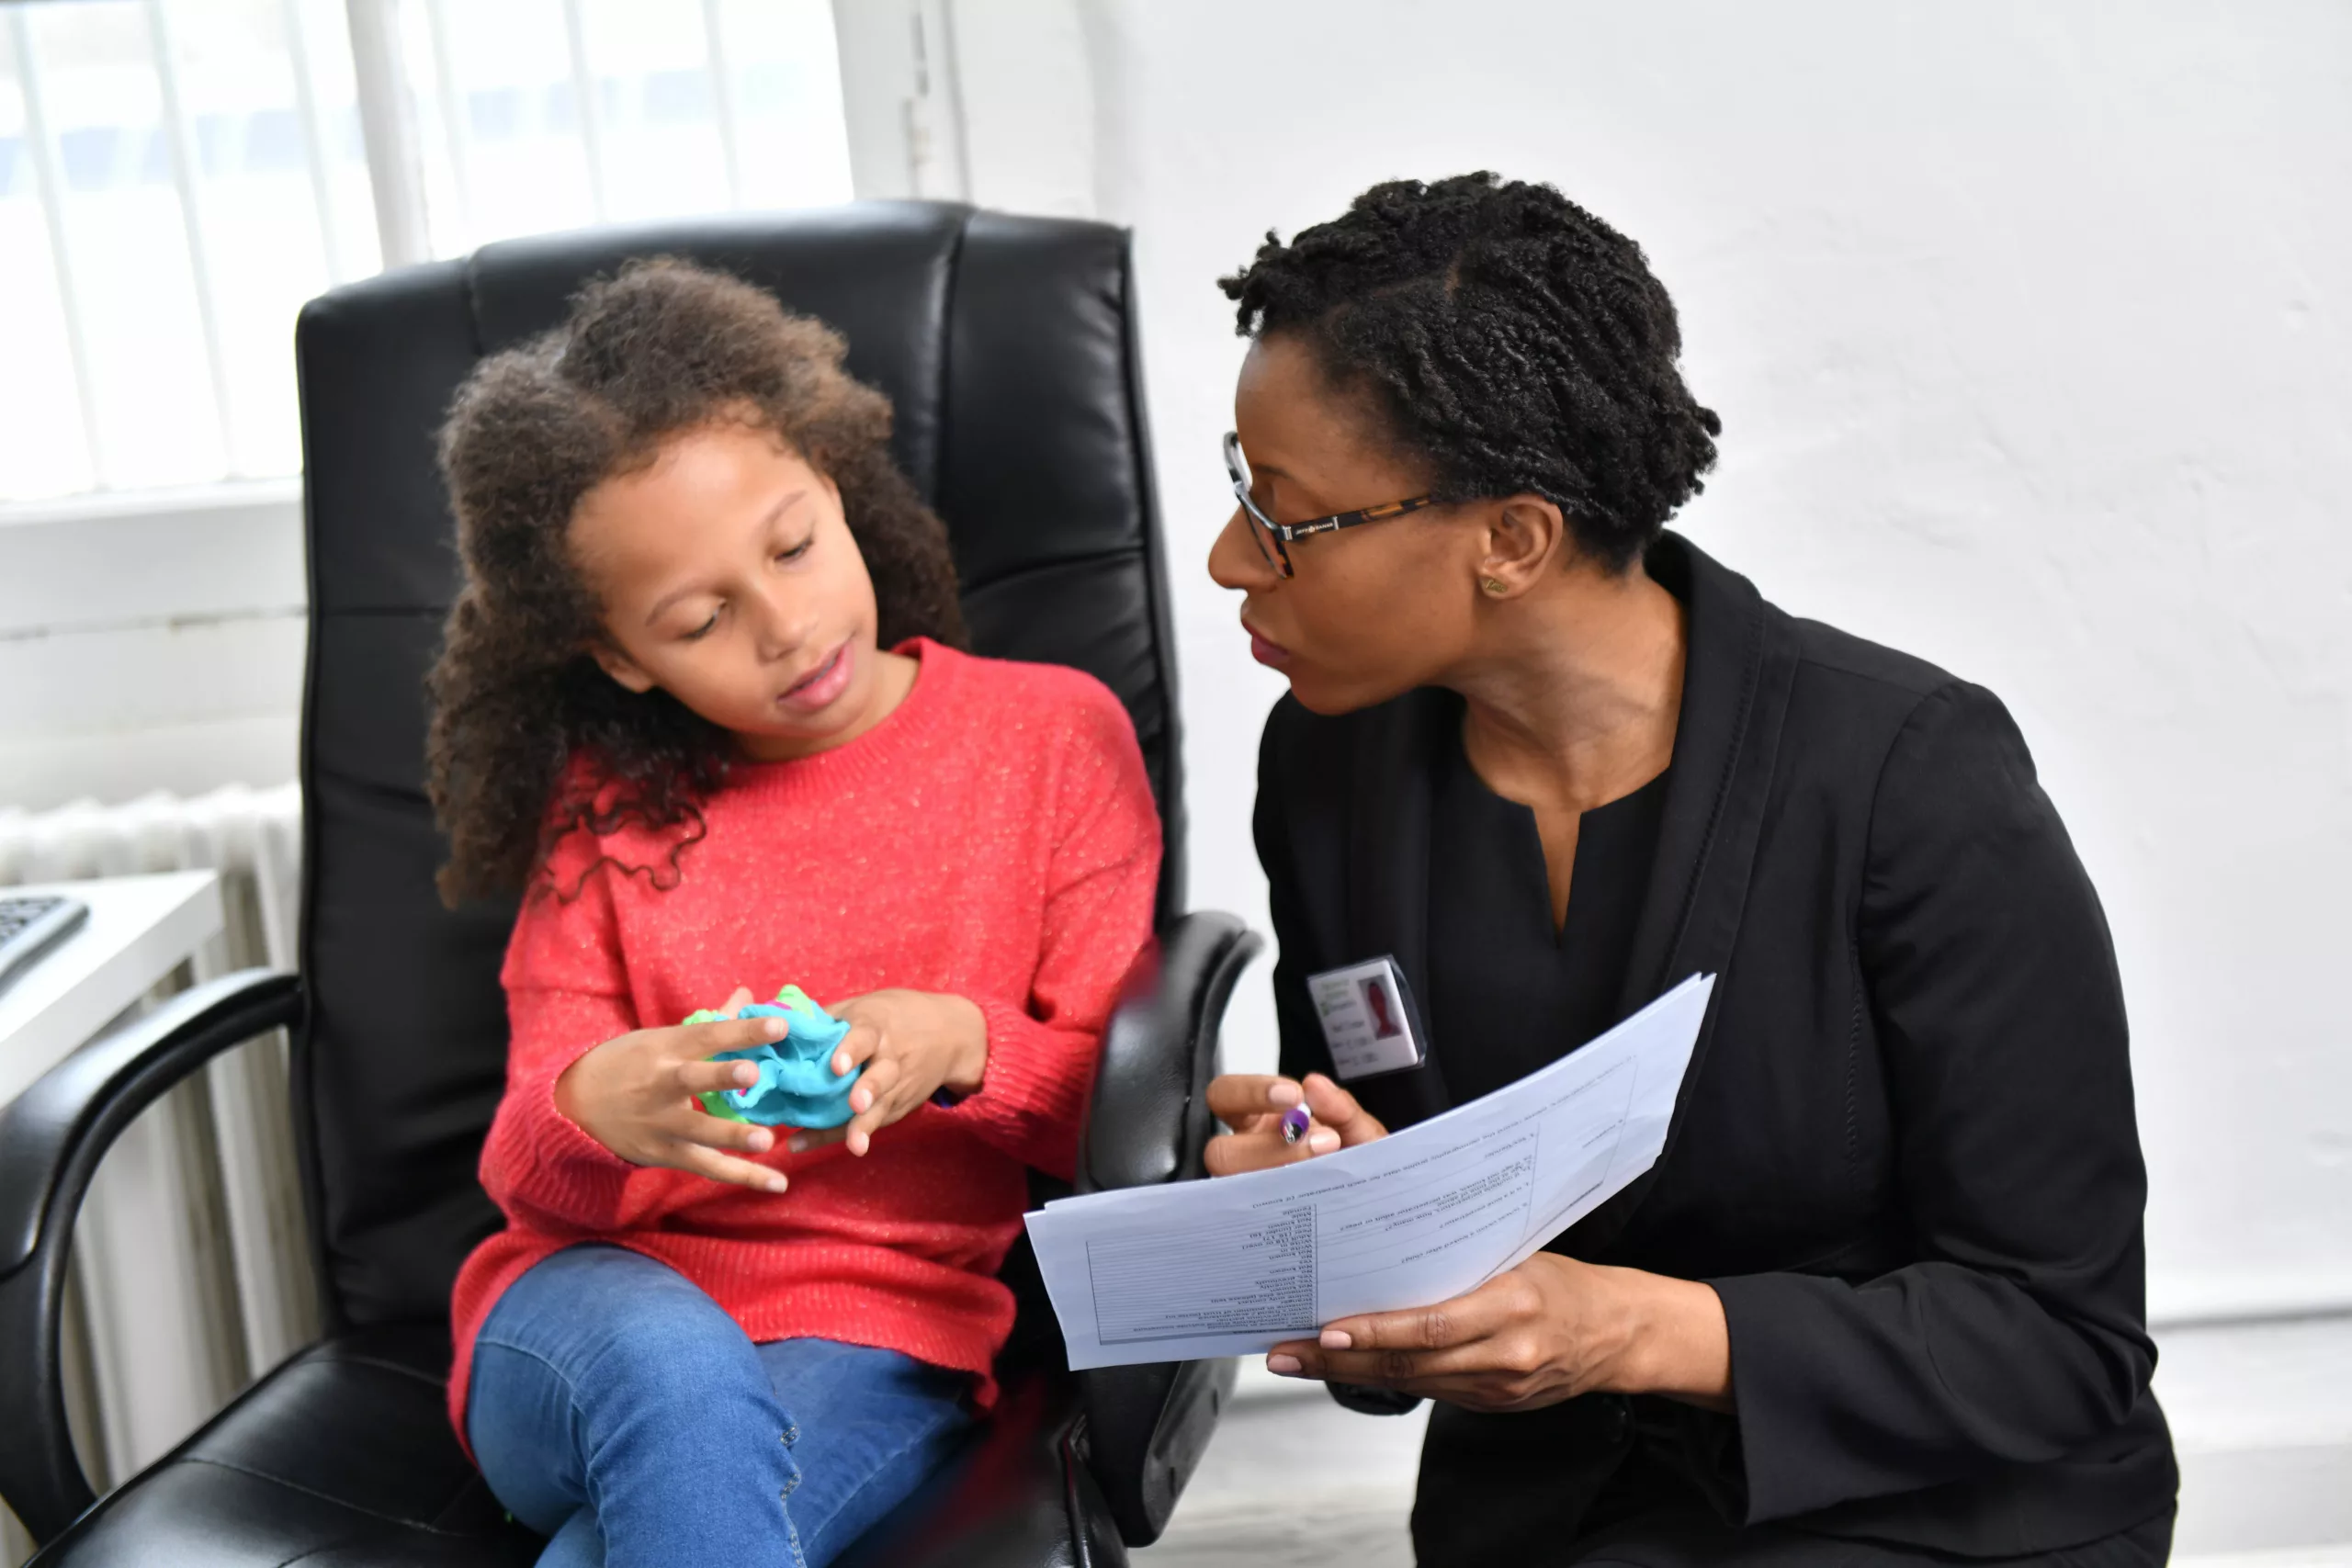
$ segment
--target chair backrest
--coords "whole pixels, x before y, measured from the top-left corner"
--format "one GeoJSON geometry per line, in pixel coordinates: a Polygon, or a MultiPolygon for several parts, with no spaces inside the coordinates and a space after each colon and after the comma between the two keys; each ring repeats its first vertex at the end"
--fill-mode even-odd
{"type": "Polygon", "coordinates": [[[458,1262],[497,1218],[476,1181],[477,1156],[502,1087],[506,1031],[497,972],[513,908],[442,908],[432,882],[445,852],[424,794],[423,686],[456,585],[453,523],[435,469],[434,436],[457,386],[481,357],[556,324],[578,286],[637,255],[675,254],[732,271],[844,333],[851,371],[891,398],[897,460],[950,527],[978,652],[1079,666],[1109,683],[1132,713],[1168,827],[1162,916],[1182,907],[1182,815],[1168,594],[1139,393],[1127,235],[1102,224],[1007,216],[942,204],[879,203],[812,212],[526,239],[341,288],[310,304],[298,326],[311,617],[301,757],[306,835],[301,950],[311,1010],[295,1050],[298,1130],[330,1319],[346,1325],[442,1314],[458,1262]]]}

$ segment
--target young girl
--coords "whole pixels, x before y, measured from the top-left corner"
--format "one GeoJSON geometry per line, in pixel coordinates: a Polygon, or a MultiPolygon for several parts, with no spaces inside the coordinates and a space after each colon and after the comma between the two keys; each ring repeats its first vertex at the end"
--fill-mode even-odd
{"type": "Polygon", "coordinates": [[[1161,837],[1136,739],[1117,699],[1084,674],[967,655],[944,531],[888,460],[886,400],[842,372],[840,339],[734,279],[665,260],[585,288],[561,330],[484,363],[460,391],[442,441],[465,575],[432,684],[434,798],[453,842],[444,896],[524,893],[503,974],[513,1027],[507,1086],[482,1156],[481,1179],[508,1222],[465,1263],[455,1290],[452,1415],[497,1496],[550,1542],[543,1564],[824,1564],[906,1496],[995,1394],[989,1372],[1013,1311],[995,1275],[1025,1208],[1025,1166],[1068,1175],[1102,1029],[1125,971],[1148,938],[1161,837]],[[794,1134],[705,1114],[695,1096],[754,1081],[752,1065],[707,1058],[778,1037],[769,1019],[678,1025],[694,1010],[764,998],[796,982],[854,1026],[831,1065],[862,1069],[842,1134],[794,1134]]]}

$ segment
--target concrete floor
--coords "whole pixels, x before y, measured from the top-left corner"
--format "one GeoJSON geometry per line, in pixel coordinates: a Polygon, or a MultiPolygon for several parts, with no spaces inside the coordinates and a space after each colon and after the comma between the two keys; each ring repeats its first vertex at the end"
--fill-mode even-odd
{"type": "Polygon", "coordinates": [[[1268,1568],[1312,1568],[1324,1563],[1348,1568],[1411,1568],[1413,1559],[1406,1531],[1426,1409],[1397,1418],[1363,1416],[1337,1406],[1318,1387],[1284,1382],[1245,1362],[1243,1383],[1160,1543],[1133,1554],[1136,1568],[1206,1568],[1245,1562],[1268,1568]]]}
{"type": "MultiPolygon", "coordinates": [[[[2181,1568],[2352,1568],[2352,1318],[2172,1331],[2161,1334],[2157,1389],[2175,1430],[2184,1476],[2175,1562],[2181,1568]]],[[[1409,1568],[1412,1559],[1405,1532],[1424,1416],[1385,1419],[1353,1416],[1321,1394],[1245,1365],[1242,1387],[1164,1540],[1133,1556],[1138,1568],[1204,1568],[1243,1562],[1276,1568],[1409,1568]]]]}
{"type": "Polygon", "coordinates": [[[2173,1427],[2184,1473],[2176,1560],[2186,1563],[2231,1553],[2287,1552],[2286,1564],[2352,1564],[2352,1317],[2160,1332],[2156,1391],[2173,1427]]]}

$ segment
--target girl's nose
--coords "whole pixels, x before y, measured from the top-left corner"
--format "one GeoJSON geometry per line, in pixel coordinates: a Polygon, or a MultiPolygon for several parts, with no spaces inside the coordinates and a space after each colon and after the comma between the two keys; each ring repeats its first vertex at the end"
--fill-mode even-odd
{"type": "Polygon", "coordinates": [[[1250,525],[1238,505],[1213,543],[1207,560],[1208,573],[1218,587],[1239,591],[1262,591],[1281,581],[1249,536],[1250,525]]]}
{"type": "Polygon", "coordinates": [[[804,593],[781,592],[772,585],[753,598],[757,649],[762,659],[771,661],[788,658],[804,647],[813,634],[813,617],[804,593]]]}

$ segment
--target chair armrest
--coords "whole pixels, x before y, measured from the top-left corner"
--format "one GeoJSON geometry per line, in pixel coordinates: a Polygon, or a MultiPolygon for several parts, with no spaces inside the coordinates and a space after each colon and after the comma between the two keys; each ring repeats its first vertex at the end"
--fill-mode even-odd
{"type": "MultiPolygon", "coordinates": [[[[1164,928],[1155,951],[1138,964],[1103,1039],[1102,1064],[1081,1144],[1076,1186],[1080,1193],[1201,1178],[1205,1144],[1215,1129],[1204,1092],[1216,1067],[1222,1019],[1238,975],[1263,947],[1261,940],[1230,914],[1195,911],[1164,928]]],[[[1081,1449],[1124,1541],[1140,1547],[1158,1539],[1210,1438],[1236,1378],[1232,1359],[1216,1359],[1099,1369],[1078,1373],[1084,1420],[1081,1449]]]]}
{"type": "Polygon", "coordinates": [[[1171,921],[1131,971],[1102,1039],[1099,1069],[1082,1135],[1074,1186],[1080,1194],[1194,1179],[1204,1174],[1203,1155],[1213,1127],[1204,1092],[1215,1067],[1223,1015],[1241,970],[1262,950],[1262,941],[1233,915],[1198,910],[1171,921]]]}
{"type": "Polygon", "coordinates": [[[0,1111],[0,1493],[37,1540],[51,1540],[96,1499],[74,1450],[67,1427],[61,1354],[62,1301],[73,1226],[90,1181],[106,1151],[141,1111],[217,1055],[272,1028],[291,1025],[301,1017],[304,992],[294,975],[253,968],[194,987],[74,1052],[0,1111]]]}

